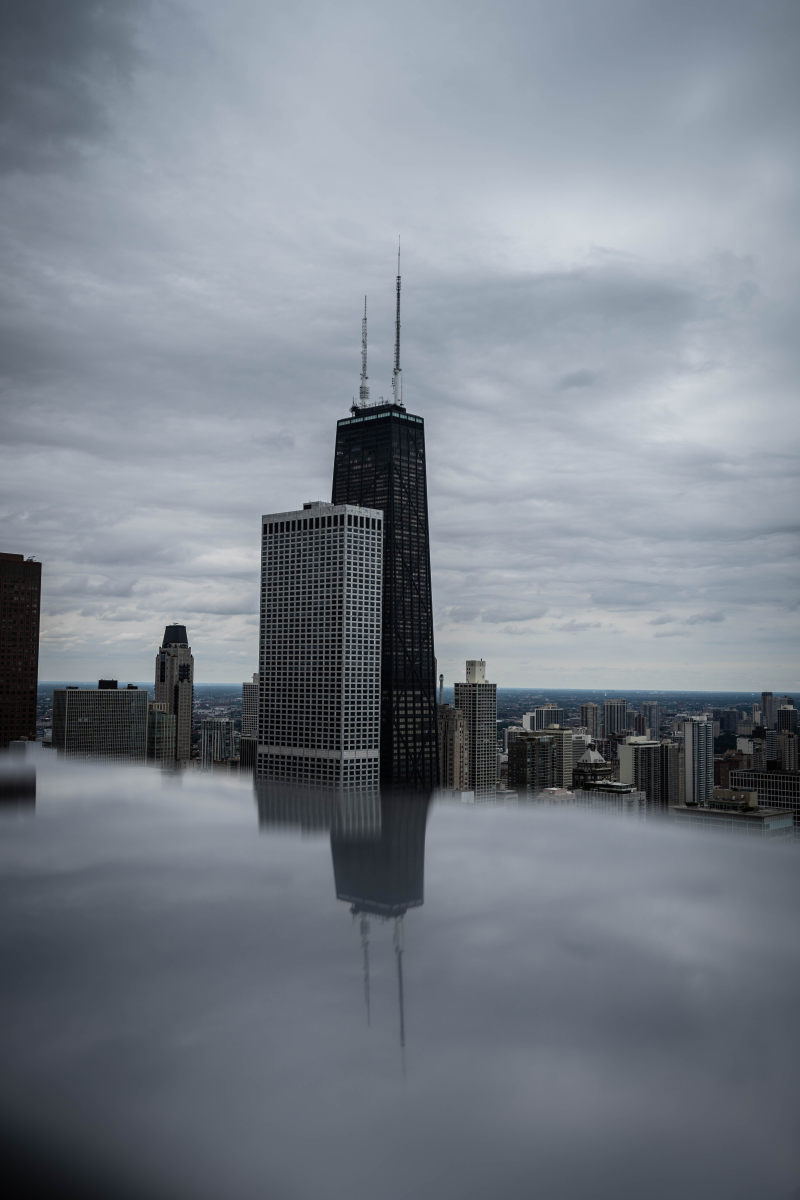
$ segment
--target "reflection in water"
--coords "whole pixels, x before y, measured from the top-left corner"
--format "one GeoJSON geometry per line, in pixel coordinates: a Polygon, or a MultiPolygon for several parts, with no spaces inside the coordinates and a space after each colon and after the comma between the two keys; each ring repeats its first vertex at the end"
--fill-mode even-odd
{"type": "Polygon", "coordinates": [[[0,813],[8,813],[35,809],[36,799],[36,768],[15,755],[5,755],[0,762],[0,813]]]}
{"type": "Polygon", "coordinates": [[[350,912],[359,919],[363,963],[364,993],[368,1025],[371,1019],[370,1006],[369,951],[370,916],[394,921],[393,945],[396,962],[401,1049],[405,1047],[405,1021],[403,971],[404,934],[403,919],[408,908],[421,906],[423,902],[425,836],[429,799],[423,796],[390,794],[381,798],[380,809],[380,828],[378,836],[369,840],[358,839],[332,831],[331,842],[336,897],[350,904],[350,912]]]}
{"type": "Polygon", "coordinates": [[[330,830],[334,878],[337,898],[349,904],[352,915],[358,917],[362,956],[364,997],[367,1021],[371,1025],[370,978],[370,917],[393,922],[393,948],[396,961],[400,1043],[405,1048],[405,1018],[403,968],[404,938],[403,919],[407,910],[423,904],[425,836],[429,802],[428,794],[391,792],[380,796],[377,791],[331,791],[309,788],[287,789],[286,785],[257,780],[254,784],[260,827],[294,827],[309,832],[330,830]]]}

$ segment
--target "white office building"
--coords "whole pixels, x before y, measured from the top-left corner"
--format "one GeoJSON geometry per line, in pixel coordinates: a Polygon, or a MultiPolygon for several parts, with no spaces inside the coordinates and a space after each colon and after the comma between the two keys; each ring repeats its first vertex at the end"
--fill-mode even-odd
{"type": "Polygon", "coordinates": [[[337,788],[376,787],[379,779],[381,622],[383,559],[383,518],[380,510],[315,502],[299,510],[265,515],[262,519],[262,541],[257,778],[337,788]]]}

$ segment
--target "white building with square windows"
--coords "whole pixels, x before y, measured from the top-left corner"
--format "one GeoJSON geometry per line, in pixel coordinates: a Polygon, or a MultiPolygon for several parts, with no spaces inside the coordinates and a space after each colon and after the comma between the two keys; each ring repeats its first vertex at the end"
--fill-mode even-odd
{"type": "Polygon", "coordinates": [[[337,788],[376,788],[379,779],[381,623],[383,559],[383,518],[380,510],[314,501],[295,511],[264,515],[262,522],[257,778],[337,788]]]}

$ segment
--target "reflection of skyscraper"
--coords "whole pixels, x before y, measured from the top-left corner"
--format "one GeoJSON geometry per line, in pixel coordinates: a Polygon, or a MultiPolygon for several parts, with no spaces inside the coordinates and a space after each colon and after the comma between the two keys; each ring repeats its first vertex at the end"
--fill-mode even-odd
{"type": "Polygon", "coordinates": [[[24,738],[34,740],[36,736],[36,713],[38,670],[39,620],[41,581],[41,564],[20,554],[0,553],[0,748],[7,747],[11,741],[24,738]]]}
{"type": "Polygon", "coordinates": [[[351,913],[359,916],[364,978],[364,995],[368,1021],[370,1014],[369,946],[371,917],[394,920],[393,943],[397,973],[400,1045],[405,1046],[405,1024],[403,970],[403,918],[408,908],[422,906],[424,894],[424,857],[428,799],[423,797],[392,795],[381,800],[380,835],[377,839],[351,838],[332,832],[331,847],[337,898],[349,904],[351,913]]]}
{"type": "Polygon", "coordinates": [[[157,653],[155,667],[155,702],[167,704],[167,711],[173,713],[176,719],[175,742],[175,760],[179,763],[187,763],[191,756],[194,660],[188,642],[187,631],[184,625],[173,624],[166,626],[162,644],[157,653]]]}
{"type": "Polygon", "coordinates": [[[381,664],[380,782],[408,787],[433,788],[438,785],[438,767],[434,652],[424,428],[423,418],[407,413],[403,405],[399,359],[399,299],[400,277],[397,273],[397,315],[393,403],[368,404],[366,381],[366,339],[362,350],[362,383],[360,404],[353,406],[351,417],[338,421],[332,493],[333,503],[359,505],[382,511],[384,522],[383,621],[381,664]]]}

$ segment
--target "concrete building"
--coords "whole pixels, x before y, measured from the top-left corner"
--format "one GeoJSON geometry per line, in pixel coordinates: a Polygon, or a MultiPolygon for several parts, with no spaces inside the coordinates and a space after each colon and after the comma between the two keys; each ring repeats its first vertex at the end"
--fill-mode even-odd
{"type": "Polygon", "coordinates": [[[476,800],[496,791],[498,771],[497,750],[497,685],[486,681],[484,660],[468,660],[466,664],[466,682],[456,681],[454,685],[454,706],[463,713],[466,721],[468,742],[468,789],[474,792],[476,800]]]}
{"type": "Polygon", "coordinates": [[[555,786],[556,764],[556,749],[554,739],[545,731],[526,731],[518,736],[509,746],[508,759],[508,788],[520,792],[536,793],[555,786]]]}
{"type": "Polygon", "coordinates": [[[773,692],[761,692],[761,711],[763,724],[766,729],[775,729],[776,725],[776,706],[773,692]]]}
{"type": "Polygon", "coordinates": [[[242,703],[241,736],[248,738],[257,738],[258,726],[258,703],[259,675],[256,671],[252,676],[252,682],[243,682],[242,687],[242,703]]]}
{"type": "Polygon", "coordinates": [[[213,717],[203,719],[201,723],[200,754],[200,761],[203,769],[210,769],[214,763],[229,762],[235,757],[234,732],[234,724],[231,718],[223,718],[213,717]]]}
{"type": "Polygon", "coordinates": [[[581,726],[586,728],[593,742],[600,736],[600,711],[598,705],[593,702],[589,702],[580,706],[580,720],[581,726]]]}
{"type": "Polygon", "coordinates": [[[767,808],[788,809],[793,813],[794,827],[800,837],[800,772],[771,771],[750,769],[739,769],[730,771],[730,787],[737,791],[753,790],[757,792],[759,805],[767,808]]]}
{"type": "Polygon", "coordinates": [[[524,730],[530,732],[544,729],[552,725],[563,725],[565,717],[564,710],[552,701],[543,705],[535,707],[532,711],[524,714],[522,718],[522,726],[524,730]]]}
{"type": "Polygon", "coordinates": [[[148,704],[147,725],[147,741],[146,754],[147,760],[163,767],[175,767],[175,740],[176,722],[175,713],[169,712],[165,702],[152,702],[148,704]]]}
{"type": "Polygon", "coordinates": [[[644,792],[649,802],[654,805],[661,805],[661,743],[643,736],[630,737],[618,747],[619,777],[620,782],[627,783],[644,792]]]}
{"type": "MultiPolygon", "coordinates": [[[[297,510],[265,515],[262,520],[262,545],[257,778],[333,788],[368,788],[378,786],[380,769],[381,669],[383,558],[383,514],[378,510],[353,505],[312,502],[297,510]]],[[[433,762],[438,762],[436,746],[432,749],[433,762]]]]}
{"type": "Polygon", "coordinates": [[[41,563],[20,554],[0,553],[0,749],[7,748],[10,742],[21,739],[36,740],[36,719],[41,578],[41,563]]]}
{"type": "Polygon", "coordinates": [[[704,718],[687,718],[682,724],[683,744],[683,801],[686,805],[703,804],[712,796],[714,781],[713,724],[704,718]]]}
{"type": "Polygon", "coordinates": [[[776,738],[779,769],[784,772],[797,771],[799,766],[798,743],[798,734],[794,732],[779,732],[776,738]]]}
{"type": "Polygon", "coordinates": [[[647,730],[651,739],[656,741],[660,739],[661,710],[659,702],[655,701],[644,701],[641,706],[641,712],[644,717],[647,730]]]}
{"type": "Polygon", "coordinates": [[[144,762],[146,758],[148,715],[148,692],[130,685],[123,689],[118,689],[115,681],[102,681],[104,686],[93,689],[70,687],[54,690],[52,745],[61,754],[89,759],[96,758],[135,762],[144,762]]]}
{"type": "Polygon", "coordinates": [[[440,704],[437,709],[437,719],[439,735],[440,787],[447,790],[462,791],[469,791],[469,746],[467,720],[464,712],[448,704],[440,704]]]}
{"type": "Polygon", "coordinates": [[[603,707],[603,733],[606,740],[617,734],[623,734],[628,728],[627,700],[623,698],[616,699],[605,699],[603,707]]]}
{"type": "Polygon", "coordinates": [[[725,789],[717,787],[704,805],[676,806],[669,811],[674,818],[701,830],[743,834],[749,836],[787,839],[793,837],[793,815],[791,810],[763,807],[759,805],[757,790],[725,789]]]}
{"type": "Polygon", "coordinates": [[[192,738],[193,688],[194,660],[188,641],[186,626],[177,624],[166,625],[163,640],[155,659],[155,702],[167,705],[167,711],[175,715],[175,759],[178,764],[185,765],[191,757],[192,738]]]}

